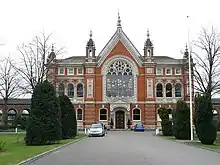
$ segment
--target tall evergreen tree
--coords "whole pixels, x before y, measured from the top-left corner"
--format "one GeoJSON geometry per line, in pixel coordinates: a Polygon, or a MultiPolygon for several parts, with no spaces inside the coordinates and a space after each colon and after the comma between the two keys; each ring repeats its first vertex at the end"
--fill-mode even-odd
{"type": "Polygon", "coordinates": [[[39,83],[34,90],[32,95],[31,102],[31,108],[29,122],[26,131],[26,136],[25,140],[27,145],[39,145],[50,144],[55,143],[62,138],[61,119],[60,109],[58,99],[56,95],[55,91],[52,85],[46,79],[43,83],[39,83]]]}
{"type": "Polygon", "coordinates": [[[174,129],[174,135],[176,139],[187,140],[191,139],[190,138],[190,110],[188,106],[185,101],[181,100],[178,100],[176,109],[173,113],[173,118],[174,126],[173,131],[174,129]]]}
{"type": "Polygon", "coordinates": [[[77,123],[76,119],[75,110],[70,100],[67,96],[63,95],[59,96],[61,112],[61,116],[62,132],[62,138],[65,139],[75,136],[76,136],[77,132],[77,123]]]}
{"type": "Polygon", "coordinates": [[[212,108],[211,95],[209,94],[205,94],[203,95],[198,95],[196,98],[196,124],[197,134],[200,141],[204,144],[213,144],[216,139],[217,135],[217,130],[215,126],[213,124],[213,115],[212,108]]]}

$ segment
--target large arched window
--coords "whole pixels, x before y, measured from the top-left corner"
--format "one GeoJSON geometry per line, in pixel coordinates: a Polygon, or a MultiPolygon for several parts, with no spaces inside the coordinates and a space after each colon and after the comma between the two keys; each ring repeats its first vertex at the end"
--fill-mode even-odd
{"type": "Polygon", "coordinates": [[[163,85],[160,83],[158,83],[156,87],[156,97],[163,97],[163,85]]]}
{"type": "Polygon", "coordinates": [[[172,86],[169,82],[167,85],[166,83],[166,97],[172,97],[172,86]]]}
{"type": "Polygon", "coordinates": [[[64,88],[65,88],[63,83],[60,83],[58,89],[58,94],[61,95],[59,96],[64,95],[64,88]]]}
{"type": "Polygon", "coordinates": [[[141,120],[141,114],[140,109],[134,109],[133,112],[133,120],[137,120],[137,121],[141,120]]]}
{"type": "Polygon", "coordinates": [[[175,97],[181,97],[181,84],[177,83],[175,86],[175,97]]]}
{"type": "Polygon", "coordinates": [[[68,97],[73,98],[74,96],[74,87],[72,83],[71,83],[69,84],[68,85],[68,97]]]}
{"type": "Polygon", "coordinates": [[[83,84],[82,83],[78,83],[77,86],[77,97],[83,97],[83,84]]]}
{"type": "Polygon", "coordinates": [[[12,121],[15,120],[16,114],[17,116],[17,111],[13,109],[9,109],[11,110],[8,110],[8,121],[12,121]]]}
{"type": "Polygon", "coordinates": [[[107,97],[130,97],[134,96],[134,77],[132,71],[132,67],[125,61],[121,60],[117,60],[110,64],[110,65],[107,71],[106,80],[106,93],[107,97]]]}
{"type": "Polygon", "coordinates": [[[77,120],[83,120],[83,113],[82,109],[77,109],[77,120]]]}
{"type": "Polygon", "coordinates": [[[100,109],[100,121],[106,121],[107,119],[107,110],[105,109],[100,109]]]}

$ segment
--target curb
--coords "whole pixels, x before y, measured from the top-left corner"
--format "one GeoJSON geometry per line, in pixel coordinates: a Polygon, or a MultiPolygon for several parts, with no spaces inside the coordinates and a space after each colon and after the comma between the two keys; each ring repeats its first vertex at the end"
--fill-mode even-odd
{"type": "Polygon", "coordinates": [[[184,142],[184,144],[185,144],[192,147],[199,148],[205,150],[212,151],[213,152],[220,153],[220,149],[219,151],[214,149],[206,148],[208,147],[198,146],[192,145],[188,142],[184,142]]]}
{"type": "Polygon", "coordinates": [[[33,157],[27,159],[21,162],[20,162],[17,164],[15,165],[22,165],[33,162],[39,159],[52,153],[58,150],[66,147],[74,143],[78,142],[87,138],[87,136],[80,138],[65,144],[50,150],[42,153],[33,157]]]}

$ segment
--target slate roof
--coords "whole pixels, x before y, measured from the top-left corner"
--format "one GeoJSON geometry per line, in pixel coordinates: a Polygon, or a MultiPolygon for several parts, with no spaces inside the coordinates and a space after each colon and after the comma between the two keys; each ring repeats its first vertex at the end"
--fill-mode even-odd
{"type": "Polygon", "coordinates": [[[220,104],[220,98],[212,98],[212,103],[215,104],[220,104]]]}
{"type": "MultiPolygon", "coordinates": [[[[183,64],[183,59],[176,59],[171,57],[165,56],[154,56],[155,62],[158,64],[183,64]]],[[[58,63],[69,64],[81,64],[85,63],[85,60],[86,56],[71,56],[73,57],[69,57],[64,59],[57,59],[58,63]]],[[[101,56],[96,56],[97,62],[98,60],[100,57],[101,56]]],[[[139,59],[140,57],[142,61],[143,57],[144,56],[139,56],[139,59]]]]}
{"type": "Polygon", "coordinates": [[[71,56],[73,57],[69,57],[64,59],[57,59],[58,64],[59,63],[72,64],[84,63],[85,61],[86,56],[71,56]]]}
{"type": "MultiPolygon", "coordinates": [[[[30,105],[31,103],[31,99],[9,99],[8,101],[8,105],[30,105]]],[[[4,100],[2,99],[0,99],[0,105],[4,105],[4,100]]]]}
{"type": "Polygon", "coordinates": [[[176,59],[171,57],[165,56],[154,56],[155,62],[158,64],[183,64],[183,59],[176,59]]]}

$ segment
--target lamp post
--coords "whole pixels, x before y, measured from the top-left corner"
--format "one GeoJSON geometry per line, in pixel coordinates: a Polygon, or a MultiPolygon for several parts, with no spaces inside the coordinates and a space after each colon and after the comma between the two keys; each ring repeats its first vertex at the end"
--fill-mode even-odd
{"type": "MultiPolygon", "coordinates": [[[[188,57],[189,69],[189,73],[188,71],[189,75],[189,88],[190,104],[190,132],[191,136],[190,139],[192,142],[193,138],[193,111],[192,107],[193,109],[192,104],[192,80],[191,65],[191,54],[190,39],[190,30],[189,21],[188,22],[188,41],[189,53],[188,57]]],[[[189,20],[189,17],[190,16],[187,16],[187,20],[189,20]]]]}

